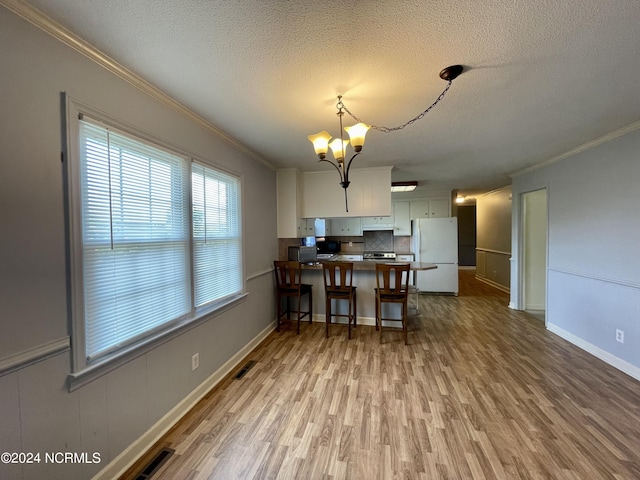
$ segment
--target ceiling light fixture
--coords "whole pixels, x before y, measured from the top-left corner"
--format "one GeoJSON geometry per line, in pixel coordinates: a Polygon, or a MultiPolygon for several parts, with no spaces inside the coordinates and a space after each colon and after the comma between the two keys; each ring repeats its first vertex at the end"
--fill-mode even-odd
{"type": "Polygon", "coordinates": [[[410,192],[414,191],[417,187],[418,183],[417,181],[408,181],[404,182],[392,182],[391,187],[391,193],[404,192],[410,192]]]}
{"type": "Polygon", "coordinates": [[[321,161],[329,162],[337,170],[340,176],[340,184],[344,190],[346,211],[348,212],[347,188],[349,187],[349,172],[352,161],[361,152],[364,145],[366,133],[371,128],[385,133],[400,130],[422,118],[438,103],[442,100],[449,89],[453,80],[463,72],[463,67],[459,65],[453,65],[442,70],[439,75],[441,79],[447,81],[447,86],[435,101],[420,114],[400,126],[394,127],[383,127],[364,123],[347,108],[342,101],[342,95],[338,95],[338,101],[336,105],[338,112],[340,138],[336,138],[329,144],[331,136],[326,130],[307,137],[313,143],[315,152],[321,161]],[[346,111],[358,124],[344,128],[349,135],[350,140],[344,140],[343,135],[343,116],[346,111]],[[345,166],[346,148],[350,142],[354,152],[345,166]],[[329,148],[331,148],[335,161],[327,159],[326,155],[329,148]]]}

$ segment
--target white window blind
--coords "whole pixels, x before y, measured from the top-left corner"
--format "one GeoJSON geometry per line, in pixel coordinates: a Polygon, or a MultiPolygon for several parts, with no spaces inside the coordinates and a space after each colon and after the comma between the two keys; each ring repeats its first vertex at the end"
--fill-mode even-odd
{"type": "Polygon", "coordinates": [[[188,160],[86,119],[79,124],[80,145],[82,250],[85,355],[90,360],[126,345],[188,315],[191,311],[190,240],[189,207],[189,181],[188,160]]]}
{"type": "Polygon", "coordinates": [[[243,289],[241,256],[242,246],[240,208],[240,183],[238,178],[193,162],[192,167],[193,239],[195,307],[199,307],[219,301],[239,293],[243,289]]]}

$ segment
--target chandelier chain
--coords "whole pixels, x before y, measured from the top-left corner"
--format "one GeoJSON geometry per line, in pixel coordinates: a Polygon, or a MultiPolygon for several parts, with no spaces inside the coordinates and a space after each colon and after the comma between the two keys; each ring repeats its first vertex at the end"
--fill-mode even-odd
{"type": "MultiPolygon", "coordinates": [[[[446,87],[436,100],[427,108],[421,113],[415,117],[403,124],[395,127],[390,127],[370,125],[371,128],[381,132],[386,133],[403,129],[407,126],[421,119],[444,98],[453,81],[449,80],[446,87]]],[[[342,109],[358,122],[366,123],[351,112],[344,104],[339,95],[339,101],[337,105],[338,109],[342,109]]]]}

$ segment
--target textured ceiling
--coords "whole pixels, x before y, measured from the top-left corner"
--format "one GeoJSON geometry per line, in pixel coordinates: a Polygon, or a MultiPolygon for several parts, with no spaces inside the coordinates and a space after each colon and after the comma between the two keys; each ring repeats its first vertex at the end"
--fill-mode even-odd
{"type": "Polygon", "coordinates": [[[28,2],[241,142],[276,167],[296,167],[306,171],[332,168],[318,163],[306,135],[325,129],[337,136],[336,95],[341,94],[347,107],[366,122],[391,127],[404,123],[432,103],[447,84],[437,76],[441,69],[451,64],[464,64],[465,72],[455,81],[445,99],[421,120],[396,133],[369,132],[363,154],[354,161],[354,167],[394,165],[393,180],[420,180],[421,187],[455,189],[471,194],[510,184],[509,174],[550,159],[640,119],[640,2],[636,0],[525,0],[464,1],[386,0],[382,1],[184,0],[179,2],[146,0],[32,0],[28,2]]]}

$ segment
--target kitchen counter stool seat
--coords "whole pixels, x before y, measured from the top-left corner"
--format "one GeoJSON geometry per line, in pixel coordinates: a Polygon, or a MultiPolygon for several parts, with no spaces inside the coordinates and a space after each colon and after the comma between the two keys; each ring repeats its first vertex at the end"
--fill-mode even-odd
{"type": "Polygon", "coordinates": [[[408,342],[407,326],[408,314],[408,301],[410,264],[405,264],[396,263],[394,264],[376,264],[376,282],[375,295],[376,303],[375,308],[376,326],[376,330],[380,329],[380,341],[382,344],[383,321],[392,322],[401,322],[404,338],[405,346],[408,342]],[[384,303],[399,304],[401,308],[400,318],[383,318],[382,307],[384,303]]]}
{"type": "Polygon", "coordinates": [[[329,338],[329,327],[334,317],[346,317],[348,320],[348,337],[350,340],[352,325],[355,328],[357,324],[357,287],[352,285],[353,277],[353,262],[323,262],[323,273],[325,289],[326,304],[325,308],[326,316],[326,337],[329,338]],[[347,310],[347,314],[339,313],[334,313],[332,309],[332,300],[338,301],[343,300],[348,301],[347,310]]]}
{"type": "Polygon", "coordinates": [[[276,331],[280,331],[281,318],[286,314],[288,319],[291,319],[291,313],[297,313],[297,334],[300,334],[300,323],[302,318],[308,315],[309,323],[312,323],[312,308],[313,304],[312,291],[312,284],[301,284],[301,266],[299,262],[295,261],[274,261],[274,265],[276,280],[277,310],[277,316],[276,331]],[[306,311],[302,310],[302,297],[307,295],[308,307],[306,311]],[[291,310],[291,298],[296,299],[296,310],[291,310]],[[282,298],[286,298],[286,309],[283,309],[282,302],[282,298]]]}

